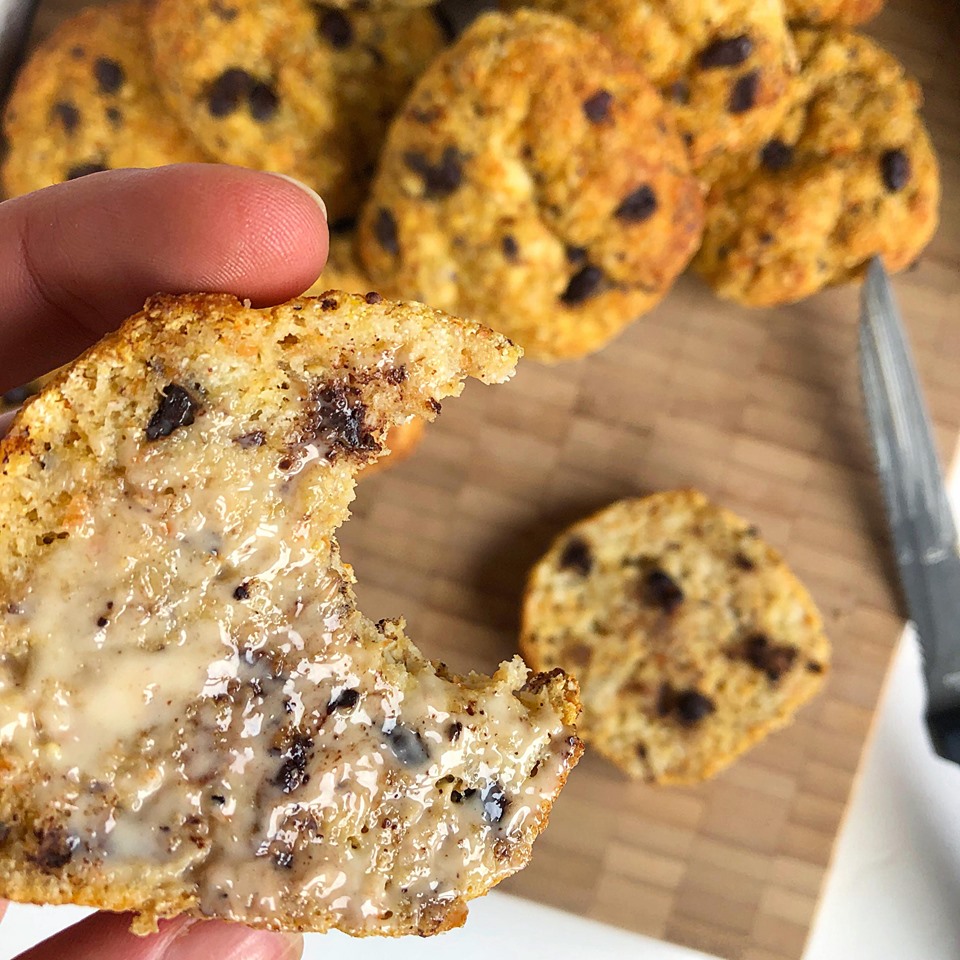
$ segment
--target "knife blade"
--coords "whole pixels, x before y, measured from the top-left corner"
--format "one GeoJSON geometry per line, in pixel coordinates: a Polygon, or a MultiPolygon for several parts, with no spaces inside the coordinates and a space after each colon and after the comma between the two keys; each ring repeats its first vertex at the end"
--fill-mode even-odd
{"type": "Polygon", "coordinates": [[[938,755],[960,764],[960,556],[957,549],[957,535],[935,446],[932,428],[898,310],[883,263],[877,257],[870,263],[862,293],[859,338],[860,373],[865,403],[903,593],[920,642],[927,690],[927,729],[938,755]]]}
{"type": "Polygon", "coordinates": [[[0,0],[0,110],[4,106],[15,76],[23,57],[36,10],[39,5],[39,0],[0,0]]]}

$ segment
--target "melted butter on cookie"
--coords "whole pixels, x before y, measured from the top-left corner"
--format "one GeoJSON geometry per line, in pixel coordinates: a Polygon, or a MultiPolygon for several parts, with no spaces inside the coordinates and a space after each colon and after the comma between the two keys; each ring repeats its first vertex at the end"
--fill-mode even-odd
{"type": "Polygon", "coordinates": [[[0,748],[31,770],[40,809],[66,840],[65,853],[110,865],[176,864],[193,883],[199,913],[239,920],[314,915],[319,901],[345,929],[376,931],[400,915],[424,916],[509,872],[525,858],[560,783],[578,755],[579,744],[541,692],[525,687],[528,671],[518,659],[501,667],[495,687],[460,686],[437,674],[385,625],[380,633],[355,610],[348,574],[329,539],[314,540],[290,502],[328,466],[332,448],[319,441],[303,444],[289,465],[257,457],[256,448],[230,442],[235,423],[212,407],[153,445],[129,437],[119,457],[126,467],[50,549],[14,602],[0,616],[5,633],[22,639],[25,656],[0,658],[0,748]]]}

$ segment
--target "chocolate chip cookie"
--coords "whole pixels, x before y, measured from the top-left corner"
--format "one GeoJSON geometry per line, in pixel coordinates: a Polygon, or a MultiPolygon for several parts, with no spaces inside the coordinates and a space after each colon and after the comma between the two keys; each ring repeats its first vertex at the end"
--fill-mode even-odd
{"type": "Polygon", "coordinates": [[[159,94],[150,65],[143,6],[140,2],[126,2],[102,7],[90,7],[63,23],[38,47],[19,76],[5,111],[4,128],[10,147],[1,172],[5,191],[12,196],[109,168],[157,166],[175,162],[200,161],[208,158],[166,108],[159,94]]]}
{"type": "Polygon", "coordinates": [[[888,270],[900,270],[913,262],[933,235],[938,221],[940,182],[937,160],[919,113],[921,89],[898,62],[873,41],[851,32],[800,30],[795,37],[803,64],[790,110],[770,140],[750,157],[728,166],[711,187],[703,245],[694,264],[720,296],[749,305],[766,306],[797,301],[826,286],[859,278],[871,256],[882,255],[888,270]]]}
{"type": "Polygon", "coordinates": [[[290,174],[320,191],[334,220],[354,214],[368,183],[388,122],[417,76],[446,42],[440,23],[429,9],[374,10],[360,7],[345,10],[294,0],[157,0],[149,24],[156,71],[169,104],[213,156],[225,162],[290,174]]]}
{"type": "Polygon", "coordinates": [[[520,350],[490,330],[425,307],[341,293],[256,310],[227,295],[158,296],[54,380],[19,415],[0,452],[0,898],[37,903],[73,902],[131,913],[136,932],[152,932],[161,917],[219,918],[276,930],[323,931],[333,928],[358,936],[431,935],[464,923],[468,901],[523,867],[582,746],[572,726],[578,712],[576,683],[559,672],[534,676],[517,656],[489,676],[458,677],[420,655],[397,620],[370,621],[357,608],[352,571],[340,559],[334,530],[346,519],[357,472],[381,455],[387,427],[412,415],[433,418],[442,399],[459,393],[468,375],[493,383],[510,378],[520,350]]]}
{"type": "Polygon", "coordinates": [[[691,783],[710,777],[772,731],[788,723],[795,711],[821,688],[831,651],[812,599],[781,558],[747,522],[708,501],[701,493],[685,490],[618,502],[565,531],[531,572],[523,609],[521,651],[536,670],[562,667],[580,679],[583,708],[580,735],[630,775],[662,783],[691,783]]]}
{"type": "Polygon", "coordinates": [[[795,56],[780,0],[556,0],[507,0],[508,7],[531,6],[568,17],[599,34],[620,51],[637,60],[671,106],[678,125],[689,145],[693,164],[698,171],[716,155],[745,152],[766,142],[782,115],[791,78],[795,72],[795,56]]]}
{"type": "Polygon", "coordinates": [[[702,196],[676,127],[660,96],[633,61],[614,52],[598,38],[563,18],[531,11],[486,15],[471,25],[456,44],[429,67],[390,129],[370,196],[359,222],[359,246],[362,262],[379,289],[474,316],[521,343],[530,356],[547,361],[576,357],[595,351],[663,297],[698,245],[702,222],[702,196]]]}
{"type": "Polygon", "coordinates": [[[804,24],[814,26],[832,25],[837,26],[852,26],[863,23],[877,15],[883,7],[883,0],[783,0],[788,21],[793,24],[804,24]]]}

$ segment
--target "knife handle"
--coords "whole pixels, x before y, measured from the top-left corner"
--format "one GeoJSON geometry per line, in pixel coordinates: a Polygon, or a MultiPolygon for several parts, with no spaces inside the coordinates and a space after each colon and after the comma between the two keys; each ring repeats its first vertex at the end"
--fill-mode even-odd
{"type": "Polygon", "coordinates": [[[926,720],[929,734],[936,752],[940,757],[960,764],[960,706],[927,714],[926,720]]]}

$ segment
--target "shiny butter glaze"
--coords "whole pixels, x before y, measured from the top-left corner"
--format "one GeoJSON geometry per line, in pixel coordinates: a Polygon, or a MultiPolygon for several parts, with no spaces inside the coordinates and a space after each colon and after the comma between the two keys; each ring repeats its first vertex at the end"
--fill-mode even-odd
{"type": "Polygon", "coordinates": [[[465,688],[434,672],[390,622],[377,628],[355,610],[349,572],[339,562],[335,543],[314,537],[291,505],[303,484],[322,480],[330,449],[307,444],[281,463],[259,455],[255,444],[236,443],[236,423],[211,405],[188,427],[152,445],[129,438],[114,483],[79,509],[69,535],[53,543],[15,600],[0,612],[0,627],[25,654],[0,657],[0,751],[28,771],[42,814],[36,827],[56,840],[45,870],[68,869],[80,859],[110,869],[157,863],[184,880],[201,914],[276,925],[335,926],[359,933],[421,928],[521,865],[580,746],[541,690],[523,689],[528,673],[519,660],[503,666],[492,682],[475,678],[465,688]]]}

